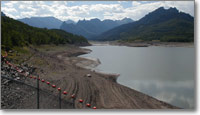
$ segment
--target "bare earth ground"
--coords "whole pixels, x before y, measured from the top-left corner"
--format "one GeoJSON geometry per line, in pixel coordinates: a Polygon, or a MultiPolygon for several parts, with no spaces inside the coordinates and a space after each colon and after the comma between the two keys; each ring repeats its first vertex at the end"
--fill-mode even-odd
{"type": "MultiPolygon", "coordinates": [[[[70,97],[71,93],[76,95],[76,99],[74,100],[75,104],[75,108],[87,108],[84,104],[89,103],[93,106],[95,106],[100,109],[179,109],[176,107],[139,92],[135,90],[116,83],[117,76],[115,75],[102,74],[86,69],[80,67],[76,65],[82,61],[87,60],[82,58],[77,57],[78,55],[88,53],[90,50],[81,49],[77,47],[73,46],[69,46],[53,46],[52,47],[46,46],[41,46],[36,50],[32,49],[31,51],[34,55],[25,62],[37,68],[36,73],[42,78],[49,81],[49,82],[54,84],[64,90],[68,92],[68,94],[62,98],[67,101],[72,101],[70,97]],[[83,104],[79,103],[78,99],[84,99],[83,104]],[[92,77],[87,77],[86,74],[91,74],[92,77]]],[[[32,94],[25,92],[24,96],[17,101],[12,103],[13,105],[17,105],[17,108],[33,108],[30,101],[31,96],[26,96],[32,94]]],[[[41,105],[45,108],[52,108],[47,106],[52,104],[57,107],[55,99],[54,99],[46,94],[44,98],[44,94],[42,99],[47,101],[41,101],[41,105]],[[43,106],[46,105],[46,107],[43,106]]],[[[48,85],[44,85],[40,84],[40,88],[44,90],[50,90],[53,94],[58,95],[58,91],[49,87],[48,85]]],[[[29,80],[25,81],[34,85],[35,83],[29,80]]],[[[67,108],[67,105],[63,104],[62,108],[67,108]]],[[[91,64],[92,62],[87,61],[91,64]]]]}

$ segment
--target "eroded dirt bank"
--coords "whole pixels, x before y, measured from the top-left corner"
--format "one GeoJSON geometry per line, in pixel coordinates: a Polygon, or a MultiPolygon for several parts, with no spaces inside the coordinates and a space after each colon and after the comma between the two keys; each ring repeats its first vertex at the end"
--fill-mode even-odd
{"type": "MultiPolygon", "coordinates": [[[[54,83],[58,87],[59,87],[63,90],[67,91],[69,93],[62,99],[67,100],[71,100],[70,94],[76,94],[75,104],[75,108],[86,108],[85,104],[88,103],[100,109],[165,109],[178,108],[171,105],[144,94],[137,91],[116,83],[117,76],[113,75],[102,74],[76,66],[77,63],[85,59],[76,57],[81,54],[87,53],[90,51],[73,46],[64,46],[44,47],[40,46],[42,47],[35,49],[30,50],[34,55],[27,60],[26,63],[35,67],[36,68],[35,73],[39,75],[42,78],[47,79],[50,83],[54,83]],[[79,103],[78,99],[84,99],[83,104],[79,103]],[[91,77],[87,77],[86,74],[91,74],[91,77]]],[[[20,102],[28,105],[29,98],[25,98],[20,102]]],[[[48,86],[44,85],[40,85],[41,89],[47,90],[45,89],[51,90],[48,86]]],[[[53,90],[52,89],[52,93],[57,94],[57,90],[53,90]]],[[[54,103],[54,100],[49,99],[49,103],[54,103]]],[[[48,99],[48,96],[45,97],[48,99]]]]}

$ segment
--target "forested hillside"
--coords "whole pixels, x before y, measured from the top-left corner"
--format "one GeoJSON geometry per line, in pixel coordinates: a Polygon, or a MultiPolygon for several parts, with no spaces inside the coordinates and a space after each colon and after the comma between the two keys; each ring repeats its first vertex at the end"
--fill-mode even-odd
{"type": "Polygon", "coordinates": [[[188,14],[184,13],[185,12],[180,12],[175,8],[163,9],[165,8],[161,7],[152,12],[148,14],[144,17],[137,21],[127,24],[122,25],[105,32],[96,38],[93,39],[104,41],[120,40],[129,41],[148,41],[157,40],[165,42],[190,42],[194,41],[194,18],[188,14]]]}
{"type": "Polygon", "coordinates": [[[16,46],[26,46],[30,44],[34,45],[49,44],[57,44],[55,45],[62,44],[67,44],[65,43],[72,44],[88,44],[88,42],[84,37],[75,35],[72,34],[64,31],[63,30],[53,29],[52,30],[39,28],[33,27],[30,26],[21,22],[5,16],[1,16],[1,45],[6,48],[9,49],[10,49],[16,46]]]}

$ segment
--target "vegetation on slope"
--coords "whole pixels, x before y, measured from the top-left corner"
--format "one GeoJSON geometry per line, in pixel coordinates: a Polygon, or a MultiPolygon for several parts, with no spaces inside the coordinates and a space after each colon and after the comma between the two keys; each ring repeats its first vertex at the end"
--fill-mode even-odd
{"type": "Polygon", "coordinates": [[[144,17],[141,19],[132,23],[122,25],[108,31],[102,34],[96,38],[93,38],[102,41],[111,41],[115,40],[132,41],[149,41],[156,40],[166,42],[193,42],[194,40],[194,18],[188,14],[181,12],[180,12],[175,8],[165,9],[162,7],[148,14],[144,17]]]}
{"type": "Polygon", "coordinates": [[[19,21],[13,19],[5,16],[2,16],[1,19],[1,37],[2,41],[1,42],[2,48],[4,48],[8,50],[13,48],[14,47],[21,47],[31,45],[53,44],[57,44],[55,45],[62,44],[88,44],[88,42],[84,37],[71,34],[62,30],[54,29],[50,30],[41,28],[32,27],[19,21]]]}

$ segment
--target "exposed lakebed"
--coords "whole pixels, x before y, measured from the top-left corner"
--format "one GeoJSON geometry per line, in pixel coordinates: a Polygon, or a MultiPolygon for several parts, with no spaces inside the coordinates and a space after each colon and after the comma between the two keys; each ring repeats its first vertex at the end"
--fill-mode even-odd
{"type": "Polygon", "coordinates": [[[96,71],[107,73],[111,73],[120,74],[117,80],[117,82],[128,87],[132,88],[161,100],[182,108],[194,108],[195,104],[195,99],[194,95],[195,89],[195,51],[194,47],[164,47],[160,46],[144,47],[130,47],[122,46],[100,45],[94,45],[87,47],[83,47],[92,50],[92,52],[88,54],[83,55],[79,56],[82,57],[91,59],[99,59],[101,63],[97,66],[92,65],[91,68],[96,71]]]}

